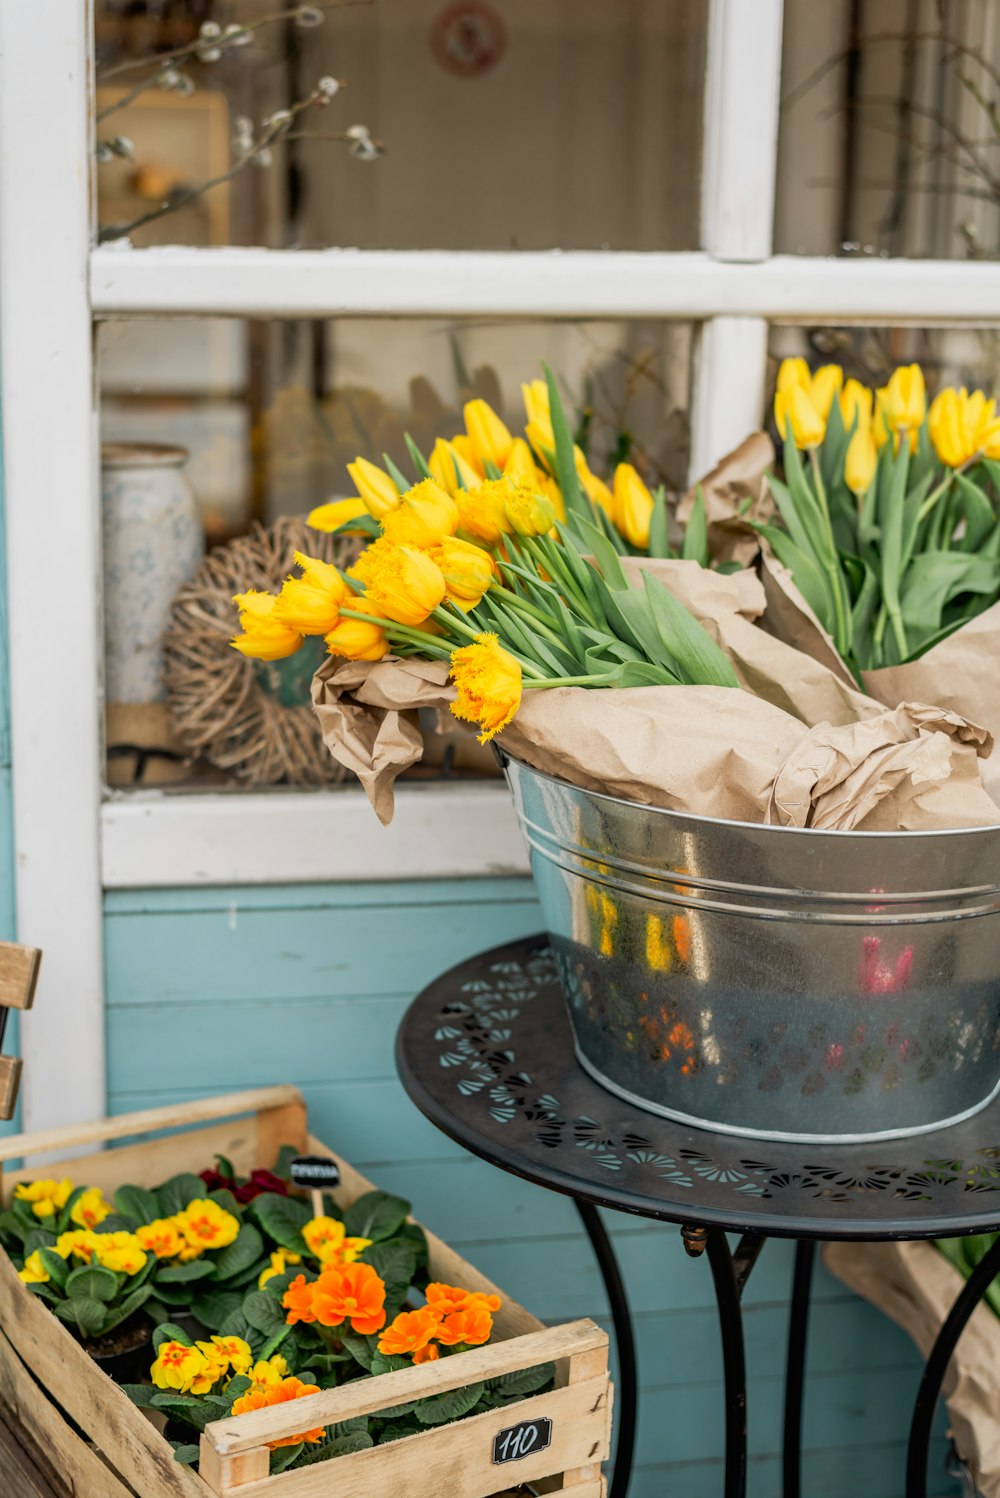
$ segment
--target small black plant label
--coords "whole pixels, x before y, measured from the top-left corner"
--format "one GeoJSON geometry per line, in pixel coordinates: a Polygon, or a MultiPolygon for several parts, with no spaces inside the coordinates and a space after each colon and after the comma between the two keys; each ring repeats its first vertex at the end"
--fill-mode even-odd
{"type": "Polygon", "coordinates": [[[494,1464],[502,1464],[521,1459],[550,1446],[552,1439],[552,1420],[546,1417],[531,1419],[501,1430],[494,1439],[492,1460],[494,1464]]]}
{"type": "Polygon", "coordinates": [[[296,1187],[313,1190],[321,1190],[325,1188],[334,1188],[340,1184],[340,1172],[336,1163],[331,1159],[319,1156],[311,1155],[294,1157],[290,1165],[291,1178],[296,1187]]]}

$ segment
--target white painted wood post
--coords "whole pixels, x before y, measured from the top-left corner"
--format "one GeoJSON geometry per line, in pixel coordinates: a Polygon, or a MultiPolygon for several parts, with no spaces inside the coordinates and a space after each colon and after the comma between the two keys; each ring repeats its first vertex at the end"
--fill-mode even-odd
{"type": "Polygon", "coordinates": [[[103,973],[99,827],[101,764],[101,566],[99,540],[98,463],[88,279],[92,150],[89,103],[90,7],[79,0],[31,0],[31,4],[0,3],[0,223],[4,228],[0,272],[0,335],[7,523],[13,785],[18,937],[44,951],[36,1009],[22,1020],[25,1126],[30,1129],[72,1123],[103,1114],[105,1105],[103,973]]]}
{"type": "MultiPolygon", "coordinates": [[[[709,257],[726,262],[761,262],[771,255],[776,172],[783,0],[712,0],[709,19],[702,182],[702,244],[709,257]]],[[[692,402],[691,478],[704,474],[762,420],[767,336],[767,324],[758,318],[725,316],[705,321],[700,334],[692,402]]]]}

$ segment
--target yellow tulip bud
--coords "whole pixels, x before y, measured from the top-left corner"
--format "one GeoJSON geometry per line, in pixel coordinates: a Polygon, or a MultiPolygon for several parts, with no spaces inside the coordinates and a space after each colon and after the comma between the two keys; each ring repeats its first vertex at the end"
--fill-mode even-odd
{"type": "Polygon", "coordinates": [[[456,498],[459,514],[459,528],[473,538],[490,546],[498,545],[503,536],[510,534],[512,528],[506,514],[505,503],[512,491],[512,486],[507,479],[486,481],[475,488],[458,494],[456,498]]]}
{"type": "Polygon", "coordinates": [[[368,507],[361,498],[347,498],[322,504],[310,511],[307,517],[307,523],[311,528],[328,533],[336,531],[348,522],[369,514],[368,507]]]}
{"type": "Polygon", "coordinates": [[[366,598],[370,601],[377,615],[411,627],[421,625],[442,601],[446,592],[445,581],[440,569],[425,552],[410,547],[393,544],[385,537],[366,548],[349,572],[364,585],[366,598]]]}
{"type": "Polygon", "coordinates": [[[321,635],[329,631],[337,621],[339,606],[346,592],[346,586],[336,566],[296,551],[293,557],[304,575],[300,578],[290,577],[285,580],[273,609],[273,618],[301,635],[321,635]]]}
{"type": "Polygon", "coordinates": [[[548,534],[552,529],[556,518],[554,506],[535,486],[519,485],[514,487],[505,502],[506,517],[514,532],[523,537],[532,537],[548,534]]]}
{"type": "Polygon", "coordinates": [[[459,511],[450,494],[433,480],[427,479],[416,485],[404,495],[398,508],[386,516],[382,522],[383,534],[393,543],[423,548],[436,544],[443,535],[453,535],[458,524],[459,511]]]}
{"type": "Polygon", "coordinates": [[[360,497],[373,517],[380,521],[391,511],[398,507],[400,500],[399,491],[389,475],[369,461],[359,456],[354,462],[347,465],[348,471],[357,488],[360,497]]]}
{"type": "Polygon", "coordinates": [[[503,475],[516,485],[526,485],[530,487],[538,487],[538,471],[535,466],[530,447],[525,439],[519,437],[514,439],[503,469],[503,475]]]}
{"type": "Polygon", "coordinates": [[[859,428],[869,428],[871,424],[873,404],[873,392],[854,378],[847,380],[839,394],[838,399],[842,419],[845,429],[849,431],[856,421],[859,428]]]}
{"type": "Polygon", "coordinates": [[[495,565],[489,553],[478,546],[454,537],[445,537],[439,544],[427,553],[440,569],[445,581],[448,599],[462,606],[473,607],[479,603],[495,578],[495,565]]]}
{"type": "Polygon", "coordinates": [[[501,470],[508,456],[513,438],[507,427],[484,399],[475,399],[465,405],[463,413],[469,438],[482,463],[491,462],[501,470]]]}
{"type": "Polygon", "coordinates": [[[654,506],[652,495],[634,467],[627,463],[621,463],[616,468],[613,481],[614,519],[618,528],[632,546],[642,548],[648,547],[650,524],[654,506]]]}
{"type": "Polygon", "coordinates": [[[481,480],[482,475],[476,471],[460,453],[455,445],[442,438],[438,438],[428,461],[428,466],[435,481],[452,497],[461,489],[475,487],[481,480]]]}
{"type": "Polygon", "coordinates": [[[485,478],[485,469],[474,445],[466,433],[460,433],[450,438],[450,444],[459,454],[462,459],[477,476],[480,482],[485,478]]]}
{"type": "Polygon", "coordinates": [[[979,455],[994,456],[1000,448],[1000,419],[996,416],[996,400],[988,400],[983,391],[975,391],[970,395],[965,388],[958,390],[947,388],[940,392],[931,405],[928,417],[929,434],[939,460],[949,467],[961,467],[979,455]]]}
{"type": "Polygon", "coordinates": [[[783,394],[787,394],[793,388],[797,386],[810,391],[812,378],[806,359],[798,357],[784,359],[779,368],[777,379],[776,390],[783,394]]]}
{"type": "MultiPolygon", "coordinates": [[[[384,630],[379,624],[341,615],[335,627],[325,637],[329,654],[341,656],[351,660],[376,661],[382,659],[389,649],[384,630]]],[[[369,614],[377,614],[377,609],[370,598],[354,596],[344,604],[353,611],[369,614]]],[[[263,1283],[263,1274],[259,1283],[263,1283]]],[[[276,1269],[275,1273],[283,1271],[276,1269]]]]}
{"type": "Polygon", "coordinates": [[[812,403],[823,419],[824,423],[828,420],[834,398],[838,395],[843,383],[843,370],[837,365],[826,365],[818,369],[812,377],[810,392],[812,403]]]}
{"type": "Polygon", "coordinates": [[[876,411],[875,434],[877,443],[882,446],[891,432],[896,449],[903,435],[907,438],[911,452],[916,450],[920,428],[926,414],[926,394],[923,373],[917,364],[896,368],[886,386],[876,392],[876,411]]]}
{"type": "Polygon", "coordinates": [[[869,426],[859,424],[849,442],[845,459],[845,482],[850,490],[857,495],[865,494],[870,487],[875,475],[877,460],[877,450],[874,438],[869,426]]]}
{"type": "Polygon", "coordinates": [[[591,471],[579,446],[574,446],[575,465],[578,478],[590,500],[604,510],[613,523],[616,523],[617,506],[612,491],[606,483],[591,471]]]}
{"type": "Polygon", "coordinates": [[[545,453],[554,451],[555,442],[551,419],[548,386],[544,379],[537,379],[528,384],[522,384],[521,389],[527,418],[525,430],[527,440],[539,457],[544,459],[545,453]]]}
{"type": "Polygon", "coordinates": [[[486,633],[477,636],[475,643],[457,650],[451,655],[451,674],[457,689],[457,698],[451,705],[451,712],[459,719],[477,723],[482,730],[479,736],[479,743],[485,743],[511,721],[519,708],[522,692],[522,675],[519,661],[500,645],[496,634],[486,633]]]}
{"type": "MultiPolygon", "coordinates": [[[[537,485],[553,506],[557,521],[565,522],[567,518],[565,506],[559,486],[555,479],[546,474],[538,473],[536,480],[537,485]]],[[[601,480],[593,480],[610,496],[606,486],[601,480]]]]}
{"type": "Polygon", "coordinates": [[[783,438],[791,437],[798,448],[809,448],[817,446],[822,442],[826,429],[826,421],[814,404],[810,394],[797,384],[785,392],[777,391],[775,398],[775,418],[779,432],[783,438]]]}
{"type": "Polygon", "coordinates": [[[303,643],[303,635],[274,616],[277,596],[264,592],[252,590],[237,596],[233,599],[240,611],[240,625],[243,632],[231,641],[232,646],[246,656],[259,660],[272,661],[287,657],[295,653],[303,643]]]}

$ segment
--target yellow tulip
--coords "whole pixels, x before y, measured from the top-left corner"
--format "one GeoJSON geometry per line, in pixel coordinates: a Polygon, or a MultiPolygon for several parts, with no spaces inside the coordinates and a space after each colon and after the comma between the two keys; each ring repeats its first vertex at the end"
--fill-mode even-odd
{"type": "Polygon", "coordinates": [[[840,391],[843,384],[843,371],[838,365],[826,365],[819,368],[812,377],[810,392],[812,403],[826,423],[834,400],[840,391]]]}
{"type": "Polygon", "coordinates": [[[303,644],[303,635],[273,616],[278,597],[265,592],[252,590],[233,597],[240,611],[240,625],[243,632],[230,642],[232,646],[246,656],[265,661],[273,661],[293,655],[303,644]]]}
{"type": "Polygon", "coordinates": [[[490,547],[499,544],[503,536],[511,533],[512,528],[506,516],[506,501],[512,491],[512,486],[507,479],[486,481],[478,486],[455,496],[459,512],[459,530],[490,547]]]}
{"type": "Polygon", "coordinates": [[[389,512],[397,507],[400,501],[400,494],[395,484],[388,474],[371,462],[360,456],[346,467],[369,513],[380,522],[389,512]]]}
{"type": "Polygon", "coordinates": [[[513,439],[510,431],[485,400],[476,399],[466,403],[463,412],[467,433],[482,463],[492,462],[498,469],[502,469],[510,450],[513,439]]]}
{"type": "Polygon", "coordinates": [[[495,565],[489,553],[480,547],[454,537],[446,537],[428,553],[440,569],[445,580],[448,598],[461,606],[473,607],[479,603],[495,578],[495,565]]]}
{"type": "MultiPolygon", "coordinates": [[[[383,627],[375,623],[341,615],[337,624],[325,637],[329,654],[341,656],[351,660],[378,661],[388,653],[389,648],[383,627]]],[[[378,614],[378,610],[371,600],[366,597],[354,596],[344,605],[354,611],[367,614],[378,614]]],[[[288,1262],[299,1262],[290,1256],[288,1262]]],[[[274,1273],[283,1272],[275,1268],[274,1273]]]]}
{"type": "Polygon", "coordinates": [[[555,443],[551,420],[549,394],[546,380],[537,379],[528,384],[522,384],[521,388],[527,419],[525,430],[527,440],[538,455],[544,458],[546,452],[554,451],[555,443]]]}
{"type": "Polygon", "coordinates": [[[461,454],[455,445],[443,438],[438,438],[428,461],[428,466],[435,481],[453,498],[459,489],[466,489],[476,486],[481,480],[482,475],[475,470],[461,454]]]}
{"type": "Polygon", "coordinates": [[[575,465],[578,479],[592,503],[599,505],[614,523],[616,513],[616,504],[612,491],[606,483],[591,471],[580,447],[574,446],[575,465]]]}
{"type": "Polygon", "coordinates": [[[841,415],[845,429],[849,431],[856,421],[858,428],[870,428],[872,419],[873,405],[873,392],[854,378],[847,380],[839,394],[838,398],[841,415]]]}
{"type": "Polygon", "coordinates": [[[869,426],[859,424],[849,442],[845,459],[845,483],[850,490],[857,495],[865,494],[870,487],[875,475],[877,460],[877,450],[874,438],[869,426]]]}
{"type": "Polygon", "coordinates": [[[906,436],[911,452],[916,450],[920,427],[926,415],[926,391],[922,372],[917,363],[895,369],[886,386],[876,391],[875,437],[879,446],[884,445],[891,433],[897,449],[902,436],[906,436]]]}
{"type": "Polygon", "coordinates": [[[339,608],[348,590],[336,566],[296,551],[293,558],[304,574],[301,578],[289,577],[284,581],[273,610],[274,618],[300,635],[324,635],[336,624],[339,608]]]}
{"type": "Polygon", "coordinates": [[[369,511],[365,501],[359,498],[347,498],[326,503],[311,510],[307,517],[307,523],[310,527],[326,533],[337,531],[343,525],[362,516],[367,516],[369,511]]]}
{"type": "Polygon", "coordinates": [[[997,416],[995,400],[988,400],[983,391],[975,391],[970,395],[964,387],[959,390],[948,388],[941,391],[932,403],[928,416],[928,430],[937,455],[946,466],[958,468],[965,465],[978,455],[995,456],[1000,448],[1000,420],[997,416]]]}
{"type": "Polygon", "coordinates": [[[383,535],[395,544],[425,548],[436,544],[443,535],[453,535],[458,525],[459,513],[456,503],[449,493],[431,478],[416,485],[404,495],[398,508],[383,519],[382,524],[383,535]]]}
{"type": "Polygon", "coordinates": [[[514,438],[502,474],[513,483],[526,485],[537,488],[539,477],[529,445],[525,439],[519,437],[514,438]]]}
{"type": "Polygon", "coordinates": [[[652,495],[634,467],[627,463],[620,463],[615,470],[613,491],[614,501],[614,519],[618,529],[633,546],[643,548],[648,547],[650,523],[654,505],[652,495]]]}
{"type": "Polygon", "coordinates": [[[801,385],[794,385],[788,391],[776,391],[774,408],[776,422],[780,435],[786,439],[790,436],[798,448],[811,448],[819,445],[825,436],[826,420],[814,403],[809,393],[801,385]]]}
{"type": "Polygon", "coordinates": [[[812,376],[806,360],[801,357],[785,358],[779,367],[776,386],[777,391],[786,394],[793,388],[797,386],[809,391],[811,387],[812,376]]]}
{"type": "Polygon", "coordinates": [[[450,444],[459,454],[462,459],[477,475],[480,482],[485,476],[485,469],[474,445],[466,433],[460,433],[450,438],[450,444]]]}
{"type": "Polygon", "coordinates": [[[483,745],[512,720],[520,705],[522,690],[522,673],[518,661],[500,645],[496,634],[484,633],[477,636],[474,643],[456,650],[451,657],[451,674],[457,689],[456,699],[451,705],[451,712],[459,719],[477,723],[482,730],[478,737],[483,745]]]}
{"type": "Polygon", "coordinates": [[[547,534],[552,530],[556,518],[555,507],[535,486],[519,485],[514,487],[505,502],[505,514],[514,532],[523,537],[534,537],[547,534]]]}
{"type": "Polygon", "coordinates": [[[440,569],[427,554],[414,548],[396,545],[384,538],[365,549],[350,573],[364,585],[366,597],[376,609],[379,616],[412,627],[422,624],[442,601],[446,590],[445,581],[440,569]]]}
{"type": "MultiPolygon", "coordinates": [[[[539,473],[536,480],[538,486],[552,504],[558,521],[565,522],[567,518],[561,491],[555,479],[546,474],[539,473]]],[[[600,480],[595,481],[610,495],[606,485],[600,480]]]]}

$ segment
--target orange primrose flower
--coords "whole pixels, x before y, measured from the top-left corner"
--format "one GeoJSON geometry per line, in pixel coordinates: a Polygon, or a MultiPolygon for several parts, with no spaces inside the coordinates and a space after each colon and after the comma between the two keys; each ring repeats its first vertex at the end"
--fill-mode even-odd
{"type": "Polygon", "coordinates": [[[312,1307],[317,1321],[323,1326],[338,1326],[348,1320],[353,1330],[363,1336],[380,1331],[387,1321],[384,1307],[385,1285],[372,1266],[361,1262],[351,1264],[326,1267],[313,1286],[312,1307]]]}
{"type": "Polygon", "coordinates": [[[401,1312],[383,1332],[378,1343],[378,1352],[387,1355],[404,1355],[423,1351],[435,1336],[439,1325],[439,1317],[429,1305],[414,1311],[401,1312]]]}
{"type": "MultiPolygon", "coordinates": [[[[308,1396],[319,1392],[319,1385],[304,1383],[295,1376],[285,1378],[279,1383],[265,1389],[253,1388],[234,1402],[231,1413],[236,1415],[308,1396]]],[[[324,1436],[325,1427],[317,1427],[282,1439],[266,1443],[271,1450],[304,1442],[316,1443],[324,1436]]]]}
{"type": "Polygon", "coordinates": [[[498,1296],[479,1291],[471,1291],[439,1282],[430,1282],[426,1288],[426,1297],[428,1304],[434,1307],[440,1317],[455,1311],[463,1310],[474,1304],[480,1304],[493,1314],[501,1309],[501,1301],[498,1296]]]}
{"type": "Polygon", "coordinates": [[[287,1311],[286,1322],[291,1325],[300,1322],[311,1323],[317,1319],[313,1305],[314,1283],[307,1282],[304,1274],[299,1274],[286,1289],[281,1303],[287,1311]]]}
{"type": "Polygon", "coordinates": [[[477,1346],[488,1342],[492,1332],[493,1318],[486,1306],[478,1303],[472,1303],[462,1310],[453,1312],[445,1317],[436,1334],[436,1338],[443,1346],[477,1346]]]}

